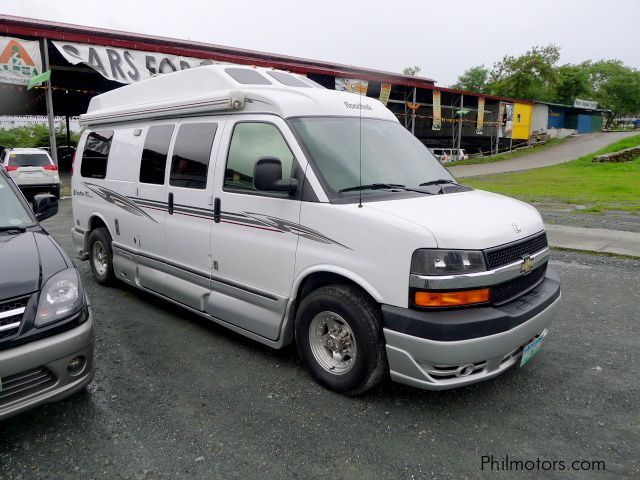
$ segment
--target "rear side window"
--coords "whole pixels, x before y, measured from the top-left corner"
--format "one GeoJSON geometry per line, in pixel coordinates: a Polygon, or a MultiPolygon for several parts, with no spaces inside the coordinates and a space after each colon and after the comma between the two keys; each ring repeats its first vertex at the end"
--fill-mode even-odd
{"type": "Polygon", "coordinates": [[[142,183],[163,185],[164,183],[166,166],[170,143],[174,128],[174,125],[163,125],[159,126],[154,126],[150,127],[147,133],[144,145],[140,167],[139,180],[142,183]]]}
{"type": "Polygon", "coordinates": [[[254,168],[257,160],[263,157],[275,157],[281,160],[283,179],[290,179],[292,170],[294,157],[285,140],[279,130],[275,125],[267,123],[242,122],[235,125],[229,150],[224,182],[224,186],[235,189],[254,190],[253,179],[254,168]]]}
{"type": "Polygon", "coordinates": [[[113,130],[93,131],[88,136],[83,150],[81,169],[81,176],[90,178],[103,179],[106,177],[107,165],[109,153],[113,136],[113,130]]]}
{"type": "Polygon", "coordinates": [[[207,181],[207,174],[213,141],[217,128],[217,123],[196,123],[180,125],[173,151],[170,175],[170,185],[184,188],[205,189],[207,181]]]}
{"type": "Polygon", "coordinates": [[[10,166],[27,167],[31,166],[38,167],[42,167],[47,166],[52,164],[47,154],[43,153],[10,153],[9,156],[7,165],[10,166]]]}

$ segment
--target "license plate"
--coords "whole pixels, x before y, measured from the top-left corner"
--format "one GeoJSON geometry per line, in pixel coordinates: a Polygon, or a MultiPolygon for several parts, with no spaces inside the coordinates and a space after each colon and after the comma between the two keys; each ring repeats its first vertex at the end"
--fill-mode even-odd
{"type": "Polygon", "coordinates": [[[548,332],[548,329],[545,329],[537,338],[524,347],[522,356],[520,366],[521,367],[527,364],[540,350],[543,342],[548,332]]]}
{"type": "Polygon", "coordinates": [[[37,177],[41,176],[40,172],[24,172],[24,176],[27,177],[37,177]]]}

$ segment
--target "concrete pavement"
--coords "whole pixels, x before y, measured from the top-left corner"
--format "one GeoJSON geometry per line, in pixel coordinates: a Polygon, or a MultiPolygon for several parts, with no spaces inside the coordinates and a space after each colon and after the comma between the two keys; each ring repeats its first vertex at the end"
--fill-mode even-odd
{"type": "Polygon", "coordinates": [[[596,228],[584,228],[571,226],[548,224],[546,228],[550,246],[579,250],[603,253],[610,253],[638,257],[640,257],[640,233],[596,228]]]}
{"type": "Polygon", "coordinates": [[[482,164],[451,167],[450,171],[455,177],[460,178],[526,170],[559,164],[575,159],[596,151],[608,145],[628,136],[638,135],[638,132],[602,132],[575,136],[556,146],[545,150],[505,161],[482,164]]]}

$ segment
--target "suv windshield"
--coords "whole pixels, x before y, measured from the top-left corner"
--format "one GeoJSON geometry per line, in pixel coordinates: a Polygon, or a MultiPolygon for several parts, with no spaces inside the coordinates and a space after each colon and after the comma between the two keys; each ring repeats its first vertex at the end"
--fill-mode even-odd
{"type": "Polygon", "coordinates": [[[48,155],[44,153],[9,153],[8,158],[8,166],[28,167],[27,166],[43,167],[51,164],[48,155]]]}
{"type": "MultiPolygon", "coordinates": [[[[353,187],[372,185],[378,186],[383,184],[416,188],[429,181],[454,179],[425,146],[400,124],[392,121],[349,117],[309,117],[293,119],[290,123],[310,154],[331,192],[332,196],[353,195],[360,193],[353,187]],[[362,155],[362,177],[360,180],[360,144],[362,155]]],[[[380,193],[380,187],[369,189],[362,189],[362,194],[380,193]]]]}
{"type": "Polygon", "coordinates": [[[10,227],[26,227],[34,225],[34,221],[31,215],[19,199],[14,191],[9,184],[9,180],[5,176],[0,173],[0,230],[10,227]]]}

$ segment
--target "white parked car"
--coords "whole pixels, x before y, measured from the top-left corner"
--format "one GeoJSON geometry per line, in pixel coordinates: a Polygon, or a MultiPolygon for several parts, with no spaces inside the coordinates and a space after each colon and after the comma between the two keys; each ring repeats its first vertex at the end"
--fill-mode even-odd
{"type": "Polygon", "coordinates": [[[72,182],[75,249],[81,258],[89,260],[94,276],[100,283],[126,282],[276,349],[295,342],[302,359],[318,382],[340,393],[357,394],[372,388],[389,374],[393,380],[425,389],[445,389],[489,379],[517,364],[523,365],[539,350],[560,300],[560,279],[548,266],[549,250],[542,218],[532,205],[460,185],[379,100],[321,88],[300,76],[269,69],[215,65],[159,76],[94,97],[80,123],[87,127],[80,140],[72,182]]]}
{"type": "Polygon", "coordinates": [[[0,156],[0,162],[5,168],[11,178],[20,188],[24,193],[33,193],[48,192],[60,198],[60,181],[58,169],[47,151],[37,148],[10,148],[4,150],[0,156]]]}

